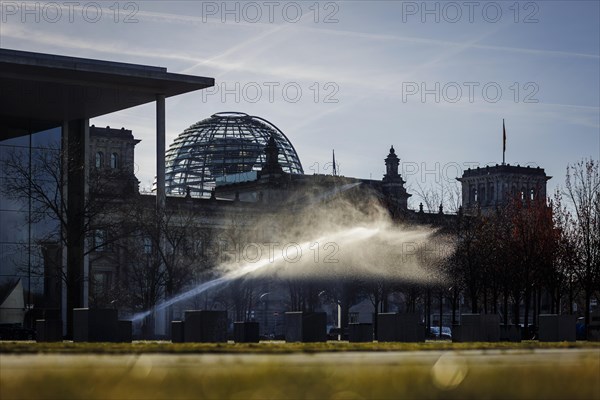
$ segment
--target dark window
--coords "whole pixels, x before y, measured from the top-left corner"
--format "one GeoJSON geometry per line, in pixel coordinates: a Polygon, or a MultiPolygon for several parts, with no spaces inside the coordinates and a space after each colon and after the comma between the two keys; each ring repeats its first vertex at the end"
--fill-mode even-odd
{"type": "Polygon", "coordinates": [[[111,155],[110,162],[110,166],[113,170],[114,169],[118,168],[118,155],[117,153],[112,153],[111,155]]]}
{"type": "Polygon", "coordinates": [[[97,296],[105,296],[107,295],[111,285],[111,278],[109,272],[99,271],[101,272],[94,272],[93,277],[93,289],[92,287],[93,293],[97,296]]]}
{"type": "Polygon", "coordinates": [[[103,153],[100,151],[98,151],[95,156],[95,167],[97,168],[101,168],[103,165],[103,153]]]}
{"type": "Polygon", "coordinates": [[[107,235],[106,230],[101,229],[97,229],[94,233],[94,243],[95,251],[100,252],[106,251],[106,245],[107,235]]]}
{"type": "Polygon", "coordinates": [[[144,254],[151,254],[152,252],[152,239],[149,237],[144,237],[143,240],[143,250],[144,254]]]}

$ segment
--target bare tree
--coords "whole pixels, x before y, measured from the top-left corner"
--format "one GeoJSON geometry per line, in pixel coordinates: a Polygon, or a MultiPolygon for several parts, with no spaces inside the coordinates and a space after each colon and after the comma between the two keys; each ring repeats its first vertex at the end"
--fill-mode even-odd
{"type": "Polygon", "coordinates": [[[212,230],[204,225],[206,213],[194,211],[193,205],[182,201],[178,198],[168,198],[166,210],[160,215],[155,211],[153,196],[140,196],[135,206],[130,209],[131,213],[122,221],[128,232],[125,239],[119,243],[125,264],[124,269],[129,276],[128,280],[134,279],[135,289],[138,293],[137,300],[131,305],[135,308],[150,309],[162,298],[169,298],[186,288],[199,283],[204,274],[215,265],[214,255],[209,251],[212,239],[212,230]]]}
{"type": "Polygon", "coordinates": [[[599,293],[600,281],[600,179],[598,162],[593,160],[583,160],[575,164],[568,166],[565,183],[566,189],[565,194],[574,211],[576,254],[575,260],[576,264],[575,271],[584,293],[585,303],[585,309],[584,313],[586,326],[589,324],[591,299],[595,293],[599,293]]]}
{"type": "Polygon", "coordinates": [[[250,320],[250,314],[252,307],[256,302],[255,282],[249,279],[241,278],[228,283],[227,287],[222,291],[224,296],[231,301],[231,303],[233,310],[235,321],[246,321],[250,320]]]}
{"type": "Polygon", "coordinates": [[[577,235],[576,228],[571,211],[563,203],[563,196],[558,188],[554,195],[552,205],[557,244],[555,263],[552,273],[547,276],[547,283],[552,302],[551,307],[551,313],[561,313],[560,306],[565,288],[568,301],[568,310],[569,314],[574,314],[573,305],[578,292],[579,286],[577,280],[576,268],[577,262],[577,235]]]}
{"type": "Polygon", "coordinates": [[[416,188],[414,188],[414,192],[429,212],[437,212],[440,206],[442,206],[444,210],[454,213],[458,212],[461,205],[461,189],[457,182],[447,182],[443,180],[436,185],[424,186],[417,182],[416,188]]]}

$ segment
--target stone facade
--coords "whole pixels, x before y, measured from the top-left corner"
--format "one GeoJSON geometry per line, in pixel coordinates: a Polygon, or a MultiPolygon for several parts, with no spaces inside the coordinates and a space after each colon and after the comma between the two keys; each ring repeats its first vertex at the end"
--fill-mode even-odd
{"type": "MultiPolygon", "coordinates": [[[[446,213],[441,205],[438,212],[424,212],[422,207],[418,210],[408,210],[409,194],[405,187],[405,181],[399,173],[399,159],[393,146],[385,159],[385,174],[381,180],[363,179],[331,175],[290,174],[282,170],[278,162],[278,148],[271,142],[265,149],[267,162],[261,171],[256,171],[255,179],[236,182],[218,182],[210,198],[193,196],[189,189],[186,196],[167,196],[165,211],[171,221],[186,233],[185,243],[195,250],[184,249],[181,262],[204,266],[214,264],[219,254],[206,251],[212,248],[229,249],[236,245],[228,238],[238,230],[251,229],[255,220],[266,220],[280,212],[293,213],[309,205],[327,201],[340,195],[348,199],[363,199],[370,194],[388,211],[394,220],[410,224],[434,226],[452,232],[464,217],[470,219],[477,214],[491,211],[508,202],[512,195],[542,199],[546,197],[546,183],[549,178],[541,168],[502,165],[467,170],[458,180],[462,185],[463,205],[457,214],[446,213]]],[[[116,212],[109,212],[110,218],[120,218],[118,210],[135,208],[137,218],[125,217],[120,226],[121,232],[106,232],[91,239],[112,243],[110,234],[121,235],[116,244],[97,248],[90,254],[90,293],[102,301],[96,304],[90,301],[90,306],[103,307],[113,306],[110,301],[118,296],[108,292],[120,281],[124,281],[133,262],[143,262],[152,259],[158,245],[150,238],[132,234],[134,226],[142,220],[150,221],[156,214],[156,195],[140,194],[135,174],[134,151],[139,140],[134,139],[131,131],[122,129],[98,128],[91,126],[90,176],[96,175],[100,190],[93,195],[101,196],[108,193],[112,197],[116,212]]],[[[265,334],[276,334],[283,329],[283,309],[273,307],[265,303],[255,316],[263,325],[265,334]]],[[[276,241],[279,227],[267,228],[265,224],[256,234],[255,241],[266,243],[276,241]]],[[[182,318],[184,310],[174,305],[170,319],[182,318]]],[[[270,294],[269,301],[274,303],[277,296],[270,288],[262,288],[262,292],[270,294]]]]}
{"type": "Polygon", "coordinates": [[[408,210],[408,198],[412,195],[408,194],[404,186],[406,182],[402,178],[398,171],[399,165],[399,159],[395,153],[393,146],[392,146],[388,155],[385,160],[386,172],[382,180],[381,188],[393,209],[397,210],[406,211],[408,210]]]}
{"type": "Polygon", "coordinates": [[[551,177],[547,176],[542,168],[523,167],[519,165],[515,166],[506,164],[466,170],[461,177],[456,179],[462,184],[462,206],[466,214],[475,214],[480,212],[484,214],[495,211],[499,207],[507,204],[512,200],[544,200],[546,196],[546,184],[551,177]]]}
{"type": "Polygon", "coordinates": [[[96,127],[92,125],[89,130],[90,138],[90,179],[91,191],[97,190],[101,193],[122,194],[133,194],[138,192],[139,188],[139,182],[135,176],[135,169],[134,156],[135,146],[141,141],[134,138],[131,130],[122,129],[114,129],[109,127],[103,128],[96,127]]]}

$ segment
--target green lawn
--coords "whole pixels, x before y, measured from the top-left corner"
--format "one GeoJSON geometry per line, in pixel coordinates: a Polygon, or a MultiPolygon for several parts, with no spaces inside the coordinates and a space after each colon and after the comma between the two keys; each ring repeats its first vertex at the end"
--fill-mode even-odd
{"type": "Polygon", "coordinates": [[[600,347],[598,343],[583,342],[569,343],[468,343],[454,344],[450,342],[358,344],[332,342],[312,344],[288,344],[281,342],[262,342],[258,344],[174,344],[167,342],[138,342],[123,344],[0,342],[0,399],[234,399],[412,399],[416,398],[449,399],[515,398],[528,399],[600,399],[600,347]]]}
{"type": "Polygon", "coordinates": [[[402,343],[398,342],[386,343],[350,343],[346,341],[332,341],[317,343],[286,343],[282,341],[263,341],[259,343],[172,343],[168,341],[135,341],[131,343],[74,343],[69,341],[49,343],[40,343],[29,341],[0,341],[0,353],[66,353],[124,354],[159,353],[252,353],[281,354],[303,352],[383,351],[454,350],[518,349],[550,349],[581,348],[600,349],[600,342],[579,341],[575,342],[550,342],[524,341],[519,343],[503,342],[484,342],[454,343],[450,341],[429,341],[421,343],[402,343]]]}

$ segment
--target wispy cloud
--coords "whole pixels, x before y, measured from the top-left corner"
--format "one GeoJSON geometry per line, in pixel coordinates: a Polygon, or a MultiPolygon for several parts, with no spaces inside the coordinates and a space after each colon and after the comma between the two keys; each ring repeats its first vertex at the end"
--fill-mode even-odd
{"type": "Polygon", "coordinates": [[[134,48],[126,42],[95,41],[92,47],[90,39],[73,37],[72,35],[33,30],[29,28],[24,24],[5,24],[2,28],[2,35],[5,39],[9,38],[32,43],[43,46],[61,48],[67,50],[72,50],[81,51],[92,54],[97,53],[101,53],[119,56],[136,57],[140,57],[151,59],[178,60],[192,62],[197,62],[200,60],[184,52],[168,51],[170,52],[156,52],[156,50],[146,49],[141,45],[134,48]]]}
{"type": "MultiPolygon", "coordinates": [[[[400,42],[443,47],[462,47],[464,42],[459,42],[402,35],[397,35],[377,33],[354,30],[325,28],[311,24],[304,24],[300,22],[293,24],[286,23],[276,24],[264,22],[247,23],[242,19],[234,25],[257,29],[270,28],[264,37],[269,36],[279,31],[286,26],[305,31],[328,35],[355,38],[367,39],[378,42],[400,42]]],[[[574,57],[592,59],[600,59],[600,54],[594,54],[564,51],[506,46],[502,46],[480,43],[471,45],[469,48],[508,52],[538,56],[555,57],[574,57]]],[[[183,22],[206,25],[211,24],[222,24],[221,19],[210,16],[199,16],[140,11],[138,16],[152,20],[169,23],[176,23],[183,22]]],[[[237,48],[243,48],[240,44],[237,48]]]]}

